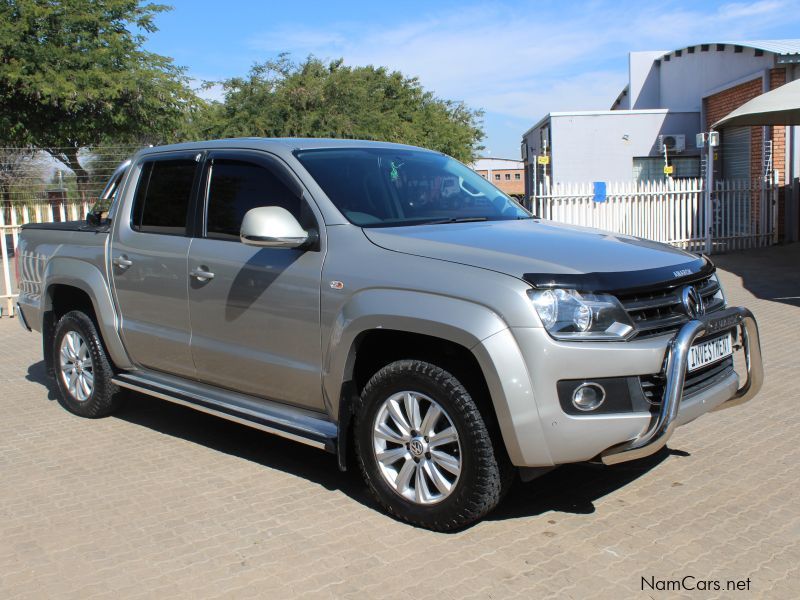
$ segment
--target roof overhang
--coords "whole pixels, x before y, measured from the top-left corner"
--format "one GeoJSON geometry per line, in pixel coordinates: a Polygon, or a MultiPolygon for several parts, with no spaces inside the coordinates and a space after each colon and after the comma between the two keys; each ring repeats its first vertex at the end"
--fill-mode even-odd
{"type": "Polygon", "coordinates": [[[796,80],[765,93],[747,102],[712,125],[712,130],[720,127],[781,125],[794,126],[800,125],[800,80],[796,80]]]}

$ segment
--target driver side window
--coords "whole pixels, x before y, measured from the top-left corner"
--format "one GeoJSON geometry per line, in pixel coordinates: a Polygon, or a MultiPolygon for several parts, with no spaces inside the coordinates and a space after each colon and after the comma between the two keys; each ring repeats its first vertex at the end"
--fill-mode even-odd
{"type": "Polygon", "coordinates": [[[267,206],[278,206],[287,210],[302,224],[308,217],[302,213],[309,211],[304,206],[304,202],[267,168],[252,162],[228,159],[214,159],[209,168],[206,231],[206,237],[213,239],[230,240],[238,241],[241,224],[245,214],[252,208],[267,206]]]}

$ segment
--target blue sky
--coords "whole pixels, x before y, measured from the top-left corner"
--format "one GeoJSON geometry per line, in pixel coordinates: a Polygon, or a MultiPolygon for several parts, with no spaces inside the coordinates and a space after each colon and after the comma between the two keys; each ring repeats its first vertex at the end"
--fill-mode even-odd
{"type": "Polygon", "coordinates": [[[627,52],[639,50],[670,50],[701,42],[800,38],[800,0],[712,1],[577,1],[519,0],[515,2],[425,1],[279,2],[247,0],[165,0],[174,10],[156,17],[159,30],[148,39],[147,49],[173,57],[196,81],[217,80],[245,74],[254,62],[267,60],[286,50],[298,61],[312,54],[324,59],[342,58],[351,65],[375,64],[401,70],[405,75],[418,77],[423,85],[441,97],[463,101],[472,107],[485,109],[486,155],[518,158],[521,134],[549,111],[608,109],[627,80],[627,52]]]}

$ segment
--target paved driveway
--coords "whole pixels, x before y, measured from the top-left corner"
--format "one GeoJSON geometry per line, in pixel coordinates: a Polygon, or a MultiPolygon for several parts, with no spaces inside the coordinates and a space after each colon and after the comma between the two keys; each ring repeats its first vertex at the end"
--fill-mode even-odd
{"type": "Polygon", "coordinates": [[[800,353],[800,245],[719,257],[730,301],[751,306],[761,323],[767,381],[761,395],[748,405],[702,418],[676,432],[667,451],[645,463],[612,467],[572,466],[559,469],[530,484],[520,485],[489,519],[459,534],[437,534],[400,524],[375,510],[355,473],[339,474],[333,456],[172,405],[132,394],[120,415],[93,422],[62,411],[45,379],[38,335],[24,333],[14,319],[0,318],[0,598],[187,597],[225,597],[492,598],[557,596],[561,598],[716,597],[724,592],[663,592],[675,578],[702,588],[701,580],[741,581],[737,597],[796,598],[800,583],[800,398],[798,368],[800,353]]]}

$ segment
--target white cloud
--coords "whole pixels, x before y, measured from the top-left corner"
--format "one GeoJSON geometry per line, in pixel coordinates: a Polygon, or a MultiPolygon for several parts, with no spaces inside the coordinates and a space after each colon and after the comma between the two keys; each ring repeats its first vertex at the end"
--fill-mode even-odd
{"type": "Polygon", "coordinates": [[[749,3],[733,3],[727,4],[721,7],[718,12],[718,16],[727,19],[734,19],[747,18],[756,16],[780,19],[780,11],[792,8],[787,6],[787,3],[781,0],[761,0],[761,1],[749,3]]]}
{"type": "Polygon", "coordinates": [[[562,2],[556,6],[537,0],[533,2],[464,4],[456,11],[436,8],[435,2],[427,14],[417,14],[389,25],[347,20],[312,29],[301,24],[287,23],[249,39],[250,48],[262,55],[289,51],[296,60],[312,54],[324,59],[344,58],[346,64],[385,66],[419,78],[423,86],[442,97],[459,100],[493,114],[528,120],[532,124],[548,112],[568,110],[608,109],[627,81],[627,53],[636,50],[675,49],[702,42],[759,39],[777,25],[800,21],[800,0],[760,0],[755,2],[703,3],[680,3],[674,0],[648,3],[639,0],[619,1],[562,2]]]}
{"type": "Polygon", "coordinates": [[[198,96],[205,100],[212,101],[224,101],[224,91],[222,85],[217,83],[212,84],[209,82],[218,81],[222,78],[194,76],[189,78],[189,84],[198,96]]]}

